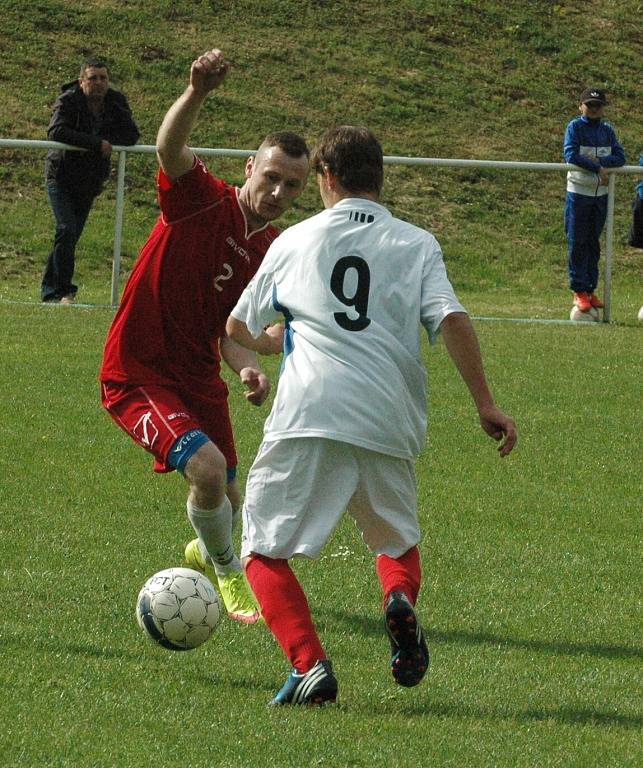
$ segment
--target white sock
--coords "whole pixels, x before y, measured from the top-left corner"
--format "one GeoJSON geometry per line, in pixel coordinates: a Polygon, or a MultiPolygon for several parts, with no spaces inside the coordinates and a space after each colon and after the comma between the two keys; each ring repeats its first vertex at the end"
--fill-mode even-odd
{"type": "Polygon", "coordinates": [[[187,511],[188,517],[198,537],[202,553],[212,564],[218,577],[233,572],[242,571],[240,562],[234,551],[232,541],[232,508],[227,495],[219,508],[212,510],[204,510],[187,501],[187,511]]]}

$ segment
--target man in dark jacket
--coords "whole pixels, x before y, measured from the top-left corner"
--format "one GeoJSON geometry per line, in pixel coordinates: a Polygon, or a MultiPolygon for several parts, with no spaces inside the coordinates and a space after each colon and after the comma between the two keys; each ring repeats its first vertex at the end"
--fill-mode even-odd
{"type": "Polygon", "coordinates": [[[62,93],[55,102],[48,130],[48,139],[82,148],[87,151],[52,150],[47,154],[45,171],[48,196],[56,221],[54,244],[44,271],[41,289],[41,300],[71,304],[75,299],[77,286],[72,283],[75,263],[75,248],[95,197],[99,195],[109,174],[112,145],[134,145],[140,136],[125,95],[109,87],[109,73],[106,64],[96,58],[83,62],[79,79],[63,86],[62,93]]]}

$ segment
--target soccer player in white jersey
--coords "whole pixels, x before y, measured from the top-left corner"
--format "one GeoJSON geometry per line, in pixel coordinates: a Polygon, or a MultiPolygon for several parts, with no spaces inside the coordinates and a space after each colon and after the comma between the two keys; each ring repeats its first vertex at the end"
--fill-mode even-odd
{"type": "Polygon", "coordinates": [[[242,552],[247,576],[267,624],[292,664],[293,670],[271,704],[318,704],[337,700],[337,680],[315,629],[305,595],[287,560],[295,556],[317,557],[346,510],[352,515],[368,547],[376,555],[376,571],[382,587],[385,623],[391,646],[391,670],[396,683],[407,687],[419,684],[429,666],[429,653],[415,609],[421,578],[414,461],[424,443],[426,426],[426,374],[421,361],[421,325],[433,343],[441,332],[448,351],[471,392],[483,430],[498,442],[501,457],[510,453],[516,441],[515,422],[496,406],[487,384],[475,331],[448,280],[439,244],[429,232],[395,218],[378,201],[383,181],[383,156],[379,141],[365,128],[344,126],[328,130],[311,159],[326,210],[286,231],[270,247],[264,261],[229,317],[226,330],[232,340],[263,354],[281,351],[280,340],[263,329],[280,313],[285,318],[284,359],[274,405],[265,426],[264,439],[248,477],[244,507],[242,552]]]}

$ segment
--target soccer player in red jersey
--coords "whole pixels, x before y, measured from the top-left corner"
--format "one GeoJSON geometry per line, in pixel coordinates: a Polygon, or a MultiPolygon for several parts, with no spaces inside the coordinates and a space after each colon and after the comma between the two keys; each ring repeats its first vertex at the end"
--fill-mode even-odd
{"type": "MultiPolygon", "coordinates": [[[[269,384],[254,355],[225,336],[226,318],[259,266],[268,247],[279,233],[270,223],[288,209],[304,189],[309,170],[309,150],[301,136],[286,131],[269,134],[245,167],[245,184],[239,189],[213,176],[186,145],[205,98],[222,84],[230,68],[219,49],[213,49],[192,62],[189,86],[167,112],[157,135],[157,153],[160,166],[157,183],[161,214],[134,267],[107,338],[100,375],[103,405],[117,424],[155,457],[154,470],[160,472],[180,471],[188,482],[187,514],[198,538],[186,546],[186,563],[215,576],[229,616],[244,623],[253,623],[260,617],[232,544],[232,524],[241,496],[235,475],[237,460],[227,401],[228,389],[220,374],[221,358],[241,377],[249,403],[260,406],[268,396],[269,384]]],[[[279,338],[284,329],[277,327],[268,331],[279,338]]]]}

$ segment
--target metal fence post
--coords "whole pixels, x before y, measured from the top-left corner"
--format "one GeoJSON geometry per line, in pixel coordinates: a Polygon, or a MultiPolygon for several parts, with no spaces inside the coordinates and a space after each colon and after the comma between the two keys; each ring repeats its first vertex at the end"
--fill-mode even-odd
{"type": "Polygon", "coordinates": [[[126,151],[121,149],[119,153],[117,174],[116,197],[116,215],[113,251],[112,278],[111,283],[111,305],[114,307],[118,306],[119,300],[120,267],[121,261],[122,228],[123,222],[124,196],[125,171],[126,161],[126,151]]]}
{"type": "Polygon", "coordinates": [[[611,284],[613,253],[614,206],[615,188],[615,174],[609,172],[606,235],[604,282],[604,298],[603,323],[610,323],[611,293],[611,284]]]}

